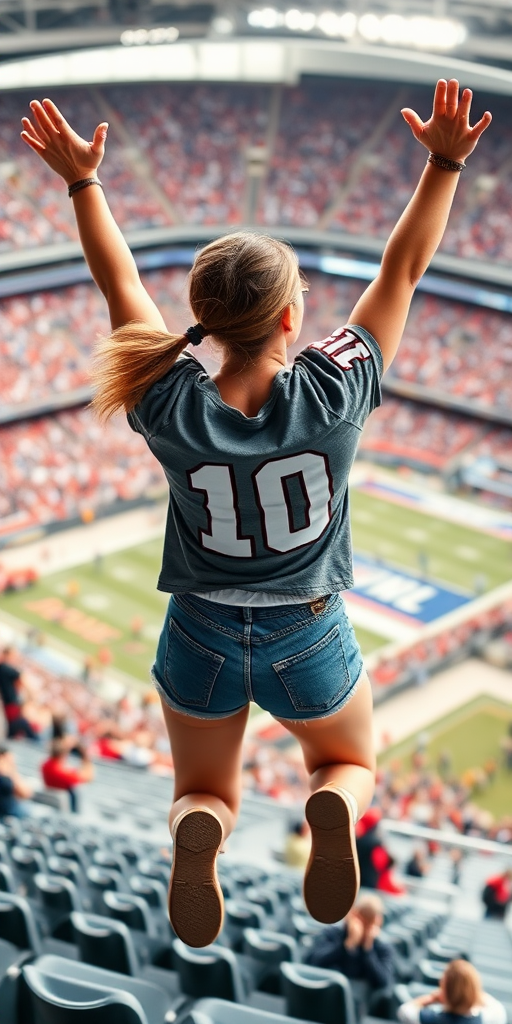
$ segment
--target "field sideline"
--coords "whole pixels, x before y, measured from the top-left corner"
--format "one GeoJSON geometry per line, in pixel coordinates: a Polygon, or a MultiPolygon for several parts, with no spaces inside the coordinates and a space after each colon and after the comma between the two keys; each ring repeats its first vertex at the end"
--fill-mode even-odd
{"type": "MultiPolygon", "coordinates": [[[[0,608],[16,618],[76,648],[79,657],[96,656],[100,650],[104,658],[111,657],[113,666],[139,680],[148,681],[150,668],[168,597],[155,590],[163,542],[158,538],[96,558],[91,561],[45,576],[30,591],[1,595],[0,608]]],[[[379,560],[381,565],[398,568],[471,595],[477,590],[489,590],[508,580],[511,574],[512,543],[508,540],[373,496],[356,487],[351,490],[353,542],[356,551],[379,560]]],[[[358,617],[356,631],[364,653],[375,650],[386,642],[386,637],[365,626],[364,618],[358,617]]]]}

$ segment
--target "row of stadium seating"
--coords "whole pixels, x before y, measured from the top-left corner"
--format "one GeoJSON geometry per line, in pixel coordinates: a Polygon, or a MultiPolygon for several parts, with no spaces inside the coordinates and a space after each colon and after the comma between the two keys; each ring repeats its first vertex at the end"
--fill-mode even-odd
{"type": "MultiPolygon", "coordinates": [[[[366,236],[386,238],[413,190],[424,162],[424,155],[400,117],[400,107],[413,106],[426,118],[431,105],[431,89],[363,84],[337,80],[305,83],[299,87],[276,89],[248,86],[158,84],[55,91],[54,97],[77,130],[89,138],[99,120],[110,121],[109,155],[101,172],[113,210],[124,230],[175,223],[236,225],[246,220],[246,147],[266,147],[267,174],[255,220],[264,225],[320,226],[366,236]]],[[[60,182],[19,140],[19,121],[27,111],[26,94],[4,94],[0,116],[0,250],[27,248],[76,238],[74,221],[60,182]]],[[[475,114],[489,106],[495,115],[492,127],[471,159],[442,249],[465,258],[492,258],[501,262],[512,261],[508,165],[512,151],[512,133],[506,104],[498,97],[476,97],[475,114]]]]}
{"type": "MultiPolygon", "coordinates": [[[[225,926],[218,942],[204,950],[191,950],[174,937],[167,918],[166,891],[170,864],[168,847],[100,826],[91,806],[89,818],[71,820],[57,816],[6,820],[0,827],[0,1001],[3,1024],[73,1024],[73,1012],[82,1013],[84,1022],[101,1020],[72,1005],[110,1000],[110,1020],[132,1024],[160,1024],[173,1020],[269,1023],[268,1013],[331,1024],[358,1024],[372,1007],[370,994],[360,983],[350,983],[336,971],[307,967],[303,961],[322,926],[308,917],[300,893],[301,878],[293,871],[274,870],[224,857],[218,868],[226,904],[225,926]],[[230,1017],[225,1003],[236,1004],[237,1015],[230,1017]],[[120,1000],[119,991],[130,994],[137,1002],[120,1000]],[[113,1006],[131,1006],[132,1016],[113,1006]]],[[[420,888],[416,896],[398,897],[384,896],[385,918],[383,936],[394,948],[398,985],[378,1006],[389,1020],[403,1000],[436,985],[447,961],[463,954],[480,970],[485,990],[503,1002],[512,1021],[511,938],[502,922],[473,920],[454,915],[420,888]]],[[[141,774],[138,792],[150,797],[149,780],[141,774]]],[[[250,827],[254,804],[240,828],[250,827]]],[[[119,793],[127,777],[118,771],[119,793]]]]}

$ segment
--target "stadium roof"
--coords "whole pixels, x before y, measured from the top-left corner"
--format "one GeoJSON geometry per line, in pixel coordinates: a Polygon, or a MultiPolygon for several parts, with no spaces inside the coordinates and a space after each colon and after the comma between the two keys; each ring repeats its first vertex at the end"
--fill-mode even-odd
{"type": "Polygon", "coordinates": [[[0,57],[16,57],[21,55],[119,44],[123,35],[123,43],[135,46],[169,43],[168,30],[178,29],[181,39],[210,36],[258,36],[342,39],[357,46],[372,43],[384,49],[389,45],[436,52],[449,50],[458,58],[502,66],[512,66],[512,0],[489,0],[484,4],[477,0],[353,0],[293,0],[278,0],[271,6],[267,0],[159,0],[0,0],[0,57]]]}

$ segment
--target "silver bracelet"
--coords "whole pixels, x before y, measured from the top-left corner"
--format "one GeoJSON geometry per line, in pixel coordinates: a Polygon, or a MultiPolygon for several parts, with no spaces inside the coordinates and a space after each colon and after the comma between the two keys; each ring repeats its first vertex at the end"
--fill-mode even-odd
{"type": "Polygon", "coordinates": [[[436,153],[429,152],[428,158],[428,162],[444,170],[460,173],[467,165],[463,162],[455,161],[436,153]]]}
{"type": "Polygon", "coordinates": [[[103,188],[101,181],[96,177],[89,177],[77,181],[68,186],[68,195],[70,198],[77,192],[89,186],[94,184],[98,185],[103,188]]]}

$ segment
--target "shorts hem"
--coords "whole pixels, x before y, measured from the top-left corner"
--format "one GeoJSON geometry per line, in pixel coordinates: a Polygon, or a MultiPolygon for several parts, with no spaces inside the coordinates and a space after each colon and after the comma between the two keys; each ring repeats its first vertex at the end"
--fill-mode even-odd
{"type": "Polygon", "coordinates": [[[350,688],[336,704],[328,710],[318,713],[310,712],[300,716],[298,713],[293,716],[285,716],[271,712],[272,716],[284,722],[305,722],[323,719],[330,717],[335,714],[340,710],[351,700],[359,686],[360,683],[366,674],[364,670],[364,664],[362,661],[360,671],[354,683],[351,684],[350,688]]]}
{"type": "Polygon", "coordinates": [[[186,708],[174,701],[169,696],[162,684],[161,684],[153,670],[151,670],[150,674],[154,686],[161,698],[167,706],[176,712],[189,717],[207,720],[218,720],[231,717],[239,713],[249,702],[232,711],[212,713],[197,711],[186,708]]]}

